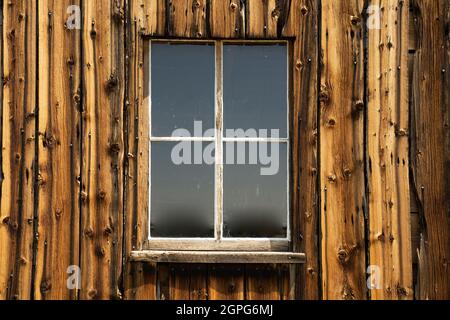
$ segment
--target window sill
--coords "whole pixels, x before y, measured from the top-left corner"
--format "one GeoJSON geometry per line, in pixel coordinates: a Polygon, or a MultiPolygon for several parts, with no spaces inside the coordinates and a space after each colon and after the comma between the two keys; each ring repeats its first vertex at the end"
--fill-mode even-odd
{"type": "Polygon", "coordinates": [[[130,257],[130,261],[135,262],[162,263],[181,263],[204,264],[302,264],[306,262],[306,256],[302,253],[266,252],[235,252],[213,251],[157,251],[148,250],[144,251],[132,251],[130,257]]]}

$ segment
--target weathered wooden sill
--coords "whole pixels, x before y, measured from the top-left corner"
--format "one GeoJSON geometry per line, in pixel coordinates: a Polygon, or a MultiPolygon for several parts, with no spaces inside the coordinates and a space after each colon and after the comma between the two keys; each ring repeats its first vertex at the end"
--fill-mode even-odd
{"type": "Polygon", "coordinates": [[[130,256],[130,261],[135,262],[164,263],[182,263],[205,264],[303,264],[306,260],[305,254],[301,253],[273,252],[232,252],[210,251],[157,251],[148,250],[144,251],[133,251],[130,256]]]}

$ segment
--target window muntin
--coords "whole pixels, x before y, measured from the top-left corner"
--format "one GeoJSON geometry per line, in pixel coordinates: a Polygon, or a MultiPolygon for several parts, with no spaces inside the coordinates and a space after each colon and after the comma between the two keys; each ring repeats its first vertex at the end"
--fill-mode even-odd
{"type": "Polygon", "coordinates": [[[254,43],[216,42],[152,41],[150,45],[150,162],[150,244],[183,241],[186,248],[210,248],[209,243],[214,247],[242,249],[239,244],[245,245],[247,239],[250,243],[262,241],[260,248],[271,247],[270,241],[278,242],[289,241],[289,162],[288,53],[287,42],[254,43]],[[275,145],[280,152],[278,173],[270,176],[257,176],[262,165],[249,163],[245,165],[226,163],[226,145],[231,143],[248,145],[264,143],[270,151],[275,145]],[[183,141],[206,146],[214,145],[215,164],[187,165],[176,166],[167,163],[168,151],[162,156],[153,154],[159,149],[170,149],[169,145],[183,141]],[[199,54],[203,59],[195,59],[191,72],[201,69],[200,78],[207,74],[208,81],[198,80],[196,76],[185,76],[189,69],[183,66],[184,72],[173,71],[170,58],[188,63],[187,59],[177,57],[186,49],[199,54]],[[184,78],[175,80],[179,83],[189,83],[182,90],[191,90],[202,97],[183,105],[192,95],[185,93],[179,94],[181,104],[177,105],[176,98],[167,99],[164,95],[174,94],[170,88],[172,76],[184,78]],[[237,137],[227,134],[227,129],[268,129],[268,136],[237,137]],[[193,121],[202,121],[203,130],[214,128],[205,135],[180,136],[168,131],[183,128],[193,133],[193,121]],[[248,86],[250,91],[247,98],[239,86],[248,86]],[[211,67],[210,52],[211,47],[214,53],[214,66],[211,67]],[[279,129],[279,136],[271,136],[271,129],[279,129]],[[184,187],[189,192],[182,197],[177,196],[184,187]],[[213,103],[210,96],[212,82],[214,86],[213,103]],[[192,179],[180,183],[180,179],[187,176],[192,179]],[[252,74],[259,79],[251,84],[252,74]],[[161,75],[164,69],[172,75],[161,75]],[[166,78],[156,85],[158,77],[166,78]],[[213,109],[213,125],[209,126],[213,109]],[[215,76],[211,82],[210,70],[215,76]],[[155,67],[160,65],[160,59],[165,67],[155,67]],[[156,115],[161,109],[164,115],[156,115]],[[180,186],[171,187],[172,182],[180,186]],[[187,226],[184,231],[179,225],[187,226]],[[250,223],[258,218],[258,223],[250,223]],[[204,242],[199,243],[200,238],[204,238],[204,242]],[[175,219],[166,219],[170,215],[175,219]],[[164,125],[157,125],[158,120],[164,125]],[[239,220],[239,213],[244,214],[239,220]],[[158,144],[168,144],[162,147],[158,144]]]}

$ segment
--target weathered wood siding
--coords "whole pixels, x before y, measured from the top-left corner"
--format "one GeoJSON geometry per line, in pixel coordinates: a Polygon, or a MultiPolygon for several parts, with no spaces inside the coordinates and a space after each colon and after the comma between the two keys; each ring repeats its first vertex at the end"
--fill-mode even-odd
{"type": "Polygon", "coordinates": [[[0,92],[1,113],[0,240],[0,299],[429,299],[450,299],[449,240],[450,191],[449,20],[450,0],[37,0],[3,0],[0,49],[2,84],[0,92]],[[130,251],[141,249],[147,238],[148,212],[148,94],[145,84],[145,37],[196,39],[286,39],[290,41],[290,86],[292,154],[292,251],[306,253],[307,261],[305,265],[209,265],[151,264],[129,261],[130,251]],[[82,271],[79,290],[66,286],[75,266],[82,271]],[[380,9],[380,28],[373,28],[374,19],[373,6],[380,9]],[[80,28],[67,24],[79,8],[80,28]]]}

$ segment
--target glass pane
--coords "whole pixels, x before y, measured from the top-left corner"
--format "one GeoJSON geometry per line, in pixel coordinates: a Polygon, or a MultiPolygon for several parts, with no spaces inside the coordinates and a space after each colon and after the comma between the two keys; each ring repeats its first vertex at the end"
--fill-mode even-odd
{"type": "Polygon", "coordinates": [[[287,168],[287,144],[236,143],[224,143],[224,150],[224,237],[287,238],[287,217],[288,213],[287,186],[288,177],[287,168]],[[245,151],[239,150],[245,145],[245,151]],[[245,153],[245,158],[239,159],[245,153]]]}
{"type": "MultiPolygon", "coordinates": [[[[151,43],[151,92],[152,106],[152,135],[158,137],[172,137],[175,129],[183,129],[188,130],[191,136],[201,137],[203,132],[194,132],[194,122],[201,122],[203,130],[214,129],[215,97],[215,47],[211,44],[187,44],[151,43]]],[[[176,134],[176,136],[186,136],[183,134],[176,134]]]]}
{"type": "MultiPolygon", "coordinates": [[[[194,144],[189,143],[182,145],[170,142],[157,142],[151,144],[151,211],[150,216],[152,237],[214,237],[214,180],[215,176],[214,165],[203,164],[199,165],[183,164],[177,165],[174,163],[182,163],[178,157],[180,146],[192,145],[192,157],[194,157],[194,144]]],[[[210,143],[204,143],[205,150],[210,143]]]]}
{"type": "Polygon", "coordinates": [[[282,44],[270,45],[231,45],[224,45],[224,64],[223,68],[224,80],[224,129],[269,129],[278,129],[280,137],[287,138],[287,114],[288,102],[287,94],[288,90],[287,61],[287,46],[282,44]]]}

